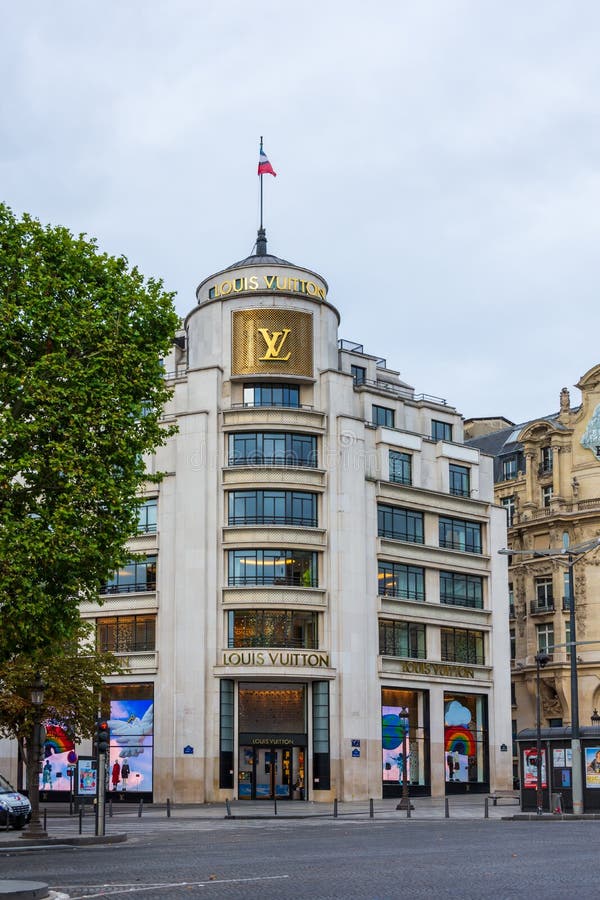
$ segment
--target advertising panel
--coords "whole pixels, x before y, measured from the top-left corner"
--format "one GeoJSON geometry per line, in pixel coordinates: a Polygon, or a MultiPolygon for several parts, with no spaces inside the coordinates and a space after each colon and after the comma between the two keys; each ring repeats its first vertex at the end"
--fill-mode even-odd
{"type": "MultiPolygon", "coordinates": [[[[536,748],[528,748],[523,751],[524,788],[537,788],[537,761],[538,757],[536,748]]],[[[547,788],[546,763],[546,756],[545,749],[542,749],[542,787],[547,788]]]]}
{"type": "Polygon", "coordinates": [[[153,696],[140,697],[140,694],[152,693],[152,685],[123,685],[112,686],[109,725],[110,729],[109,790],[113,792],[151,792],[153,787],[153,696]]]}
{"type": "Polygon", "coordinates": [[[586,787],[595,789],[600,788],[600,747],[585,747],[585,754],[586,787]]]}

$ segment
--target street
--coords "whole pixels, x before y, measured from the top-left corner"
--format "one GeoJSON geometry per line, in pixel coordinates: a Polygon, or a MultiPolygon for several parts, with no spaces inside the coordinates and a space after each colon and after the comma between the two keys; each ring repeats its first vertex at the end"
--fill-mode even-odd
{"type": "Polygon", "coordinates": [[[505,898],[597,898],[599,890],[598,843],[600,839],[600,821],[517,822],[496,820],[336,820],[310,819],[299,821],[169,821],[160,828],[137,832],[132,828],[126,843],[106,846],[31,848],[0,847],[0,879],[23,878],[43,881],[72,898],[111,897],[132,894],[141,899],[201,896],[207,898],[260,898],[264,900],[326,900],[332,898],[387,900],[400,897],[505,898]]]}

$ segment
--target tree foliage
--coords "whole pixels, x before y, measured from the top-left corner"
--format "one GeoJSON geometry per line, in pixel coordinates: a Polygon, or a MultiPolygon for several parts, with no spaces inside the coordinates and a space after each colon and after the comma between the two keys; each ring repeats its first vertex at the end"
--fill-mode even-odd
{"type": "Polygon", "coordinates": [[[170,348],[177,325],[172,295],[164,291],[160,281],[147,280],[123,258],[100,253],[94,240],[73,236],[66,228],[46,226],[26,215],[19,220],[7,206],[0,206],[0,660],[68,638],[77,626],[79,602],[97,599],[98,588],[127,556],[125,546],[134,529],[139,490],[147,477],[142,456],[164,442],[168,432],[160,425],[161,410],[169,395],[159,360],[170,348]]]}
{"type": "Polygon", "coordinates": [[[52,720],[62,725],[74,741],[93,736],[104,680],[107,676],[123,674],[127,669],[126,662],[113,654],[95,650],[93,627],[80,619],[74,629],[72,638],[60,646],[19,654],[0,665],[0,736],[18,739],[26,760],[33,730],[35,710],[31,700],[31,688],[38,674],[45,684],[44,703],[41,712],[41,720],[52,720]]]}

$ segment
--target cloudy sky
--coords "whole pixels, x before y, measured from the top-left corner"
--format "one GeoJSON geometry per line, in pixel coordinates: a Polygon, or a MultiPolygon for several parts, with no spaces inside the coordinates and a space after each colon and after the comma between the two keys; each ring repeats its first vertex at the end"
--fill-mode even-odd
{"type": "Polygon", "coordinates": [[[382,357],[419,391],[445,397],[466,416],[503,415],[517,422],[557,410],[560,387],[570,386],[572,403],[580,399],[572,385],[600,359],[599,253],[600,209],[600,5],[594,0],[376,0],[369,4],[352,0],[104,0],[103,4],[80,0],[5,0],[0,5],[0,196],[15,210],[95,236],[104,251],[124,254],[146,274],[162,277],[183,316],[193,307],[198,281],[252,252],[259,217],[256,167],[260,134],[278,177],[265,179],[265,220],[271,252],[323,274],[330,286],[329,298],[342,314],[340,336],[364,344],[366,351],[382,357]]]}

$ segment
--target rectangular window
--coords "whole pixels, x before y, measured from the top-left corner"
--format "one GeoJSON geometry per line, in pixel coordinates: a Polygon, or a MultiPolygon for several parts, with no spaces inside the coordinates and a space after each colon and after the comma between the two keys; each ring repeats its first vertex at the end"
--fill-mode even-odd
{"type": "Polygon", "coordinates": [[[448,441],[452,441],[452,424],[436,420],[432,420],[431,425],[431,435],[432,439],[437,441],[441,440],[448,441]]]}
{"type": "Polygon", "coordinates": [[[393,428],[395,419],[393,409],[375,405],[372,406],[372,421],[374,425],[393,428]]]}
{"type": "Polygon", "coordinates": [[[220,679],[220,751],[219,774],[219,786],[224,789],[233,788],[233,760],[234,738],[234,681],[226,679],[220,679]]]}
{"type": "Polygon", "coordinates": [[[465,629],[442,627],[440,631],[441,635],[441,657],[443,661],[476,665],[484,665],[484,637],[483,632],[465,629]]]}
{"type": "Polygon", "coordinates": [[[424,543],[423,518],[423,513],[403,508],[378,504],[378,536],[417,543],[424,543]]]}
{"type": "Polygon", "coordinates": [[[143,615],[119,616],[97,618],[96,623],[97,647],[102,652],[110,651],[117,653],[155,651],[156,614],[143,615]]]}
{"type": "Polygon", "coordinates": [[[317,494],[298,491],[252,490],[250,491],[230,491],[228,497],[228,524],[233,525],[260,525],[264,524],[297,525],[304,527],[317,527],[317,494]]]}
{"type": "Polygon", "coordinates": [[[300,407],[300,391],[299,386],[295,385],[279,384],[265,384],[245,385],[243,393],[245,407],[259,407],[263,406],[272,407],[300,407]]]}
{"type": "Polygon", "coordinates": [[[512,456],[502,460],[502,480],[512,480],[517,478],[518,471],[517,470],[517,456],[512,456]]]}
{"type": "Polygon", "coordinates": [[[317,649],[318,645],[317,613],[310,612],[276,609],[254,609],[250,610],[232,610],[228,612],[228,648],[254,648],[259,647],[309,649],[317,649]]]}
{"type": "Polygon", "coordinates": [[[250,585],[287,585],[303,587],[316,587],[318,583],[318,553],[311,551],[303,550],[249,549],[247,550],[233,550],[228,552],[228,582],[229,586],[250,585]]]}
{"type": "Polygon", "coordinates": [[[515,615],[514,592],[513,583],[509,583],[508,587],[509,601],[509,617],[514,619],[515,615]]]}
{"type": "Polygon", "coordinates": [[[361,385],[365,383],[366,379],[366,368],[359,366],[355,365],[351,365],[351,372],[355,385],[361,385]]]}
{"type": "Polygon", "coordinates": [[[547,653],[551,656],[553,654],[554,646],[554,629],[552,623],[545,623],[536,626],[536,636],[538,652],[543,652],[547,653]]]}
{"type": "Polygon", "coordinates": [[[502,498],[501,503],[506,511],[507,515],[507,525],[509,528],[513,526],[516,505],[514,495],[510,495],[512,496],[502,498]]]}
{"type": "Polygon", "coordinates": [[[425,601],[424,568],[380,561],[378,565],[378,592],[380,596],[390,596],[402,599],[425,601]]]}
{"type": "Polygon", "coordinates": [[[514,682],[511,682],[511,704],[512,708],[517,706],[516,693],[516,686],[514,682]]]}
{"type": "Polygon", "coordinates": [[[330,774],[329,698],[329,683],[325,681],[313,682],[312,695],[313,755],[313,790],[330,790],[331,783],[330,774]]]}
{"type": "Polygon", "coordinates": [[[152,591],[156,591],[156,555],[151,555],[142,560],[133,560],[125,563],[101,589],[101,593],[109,594],[152,591]]]}
{"type": "Polygon", "coordinates": [[[515,629],[510,629],[510,658],[513,662],[516,658],[516,634],[515,629]]]}
{"type": "Polygon", "coordinates": [[[550,508],[553,495],[553,490],[551,485],[542,487],[542,506],[545,508],[550,508]]]}
{"type": "Polygon", "coordinates": [[[228,462],[229,466],[238,465],[270,465],[312,467],[317,467],[317,436],[296,433],[252,432],[242,432],[229,435],[229,445],[228,462]]]}
{"type": "Polygon", "coordinates": [[[439,517],[439,547],[473,553],[482,554],[481,525],[478,523],[445,517],[439,517]]]}
{"type": "Polygon", "coordinates": [[[553,469],[553,452],[551,447],[542,447],[540,457],[540,475],[550,474],[553,469]]]}
{"type": "Polygon", "coordinates": [[[479,576],[469,575],[446,571],[440,571],[440,602],[444,604],[470,607],[479,609],[483,609],[483,579],[479,576]]]}
{"type": "Polygon", "coordinates": [[[566,651],[567,659],[570,659],[571,653],[571,648],[570,644],[571,640],[571,636],[570,621],[567,620],[565,623],[565,637],[566,651]]]}
{"type": "Polygon", "coordinates": [[[535,604],[538,610],[554,610],[553,585],[553,580],[551,576],[536,577],[534,582],[536,595],[535,604]]]}
{"type": "Polygon", "coordinates": [[[451,494],[459,496],[470,497],[470,470],[468,467],[451,463],[449,466],[449,489],[451,494]]]}
{"type": "Polygon", "coordinates": [[[157,529],[157,499],[153,498],[145,501],[139,508],[138,513],[138,522],[137,529],[138,533],[155,533],[157,529]]]}
{"type": "Polygon", "coordinates": [[[383,655],[407,658],[426,659],[425,638],[425,625],[420,623],[404,622],[388,620],[379,620],[379,654],[383,655]]]}
{"type": "Polygon", "coordinates": [[[403,452],[389,450],[389,479],[390,481],[406,485],[411,485],[412,481],[412,458],[410,454],[403,452]]]}

